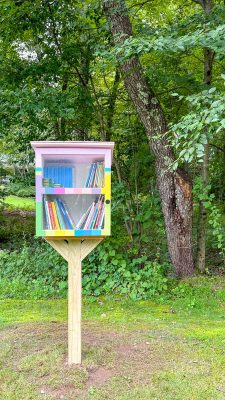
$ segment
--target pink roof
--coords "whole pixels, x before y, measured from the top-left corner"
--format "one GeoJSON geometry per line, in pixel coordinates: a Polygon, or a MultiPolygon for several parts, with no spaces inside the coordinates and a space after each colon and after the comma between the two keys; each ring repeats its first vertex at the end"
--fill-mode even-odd
{"type": "Polygon", "coordinates": [[[114,142],[108,142],[88,141],[33,141],[32,140],[31,145],[34,150],[37,148],[90,148],[95,148],[109,149],[113,150],[114,146],[114,142]]]}

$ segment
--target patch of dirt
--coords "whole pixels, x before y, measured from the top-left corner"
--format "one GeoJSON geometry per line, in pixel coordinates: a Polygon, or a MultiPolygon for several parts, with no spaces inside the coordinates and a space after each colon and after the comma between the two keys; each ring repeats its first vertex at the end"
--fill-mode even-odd
{"type": "Polygon", "coordinates": [[[94,387],[98,388],[105,385],[114,377],[119,377],[126,381],[128,385],[144,384],[149,382],[152,373],[165,367],[165,361],[162,357],[162,352],[155,338],[146,342],[146,331],[119,332],[102,329],[101,324],[83,323],[82,344],[83,362],[81,366],[69,367],[67,361],[67,323],[53,322],[48,322],[21,324],[0,331],[0,340],[3,346],[7,345],[9,349],[6,358],[3,354],[4,368],[12,368],[17,374],[24,374],[30,385],[38,385],[39,391],[53,399],[80,399],[86,396],[90,388],[94,387]]]}
{"type": "Polygon", "coordinates": [[[47,386],[44,386],[40,388],[39,393],[45,395],[51,395],[51,397],[59,400],[67,398],[66,397],[66,396],[74,394],[74,386],[72,385],[67,385],[57,389],[55,389],[55,390],[47,386]]]}
{"type": "Polygon", "coordinates": [[[88,388],[94,386],[96,387],[101,386],[107,382],[112,376],[114,376],[116,371],[113,369],[108,369],[104,367],[98,367],[100,368],[92,369],[94,370],[90,369],[88,370],[89,374],[89,376],[86,387],[88,388]]]}
{"type": "Polygon", "coordinates": [[[30,210],[14,209],[12,210],[5,210],[3,211],[3,215],[10,217],[13,216],[18,216],[18,215],[25,218],[25,217],[30,216],[35,216],[35,211],[30,210]]]}

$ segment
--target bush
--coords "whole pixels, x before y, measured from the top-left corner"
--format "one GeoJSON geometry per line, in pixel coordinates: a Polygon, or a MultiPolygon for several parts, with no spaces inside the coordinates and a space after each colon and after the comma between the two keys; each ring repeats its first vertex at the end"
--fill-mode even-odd
{"type": "MultiPolygon", "coordinates": [[[[10,249],[16,249],[23,246],[23,239],[31,240],[35,233],[35,221],[34,216],[29,215],[23,216],[16,214],[4,214],[0,213],[0,248],[4,247],[10,249]]],[[[18,253],[17,256],[18,258],[18,253]]],[[[12,254],[13,257],[13,253],[12,254]]]]}
{"type": "Polygon", "coordinates": [[[34,197],[35,195],[35,186],[25,186],[23,182],[12,182],[8,185],[7,189],[7,193],[10,195],[15,195],[21,197],[34,197]]]}
{"type": "MultiPolygon", "coordinates": [[[[96,249],[83,263],[83,293],[89,295],[97,296],[113,292],[126,295],[134,299],[143,299],[152,298],[159,295],[167,290],[167,279],[165,276],[166,267],[159,264],[155,261],[148,260],[147,256],[135,257],[133,253],[135,252],[132,247],[125,252],[121,249],[121,244],[112,239],[107,239],[100,245],[96,249]]],[[[35,246],[29,247],[26,241],[20,251],[15,251],[11,252],[7,251],[0,253],[0,297],[25,298],[67,297],[67,264],[63,258],[47,244],[37,240],[35,246]]]]}

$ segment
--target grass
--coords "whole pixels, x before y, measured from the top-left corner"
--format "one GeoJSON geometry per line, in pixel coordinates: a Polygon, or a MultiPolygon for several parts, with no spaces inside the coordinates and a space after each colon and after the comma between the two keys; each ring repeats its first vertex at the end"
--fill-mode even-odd
{"type": "Polygon", "coordinates": [[[12,195],[5,197],[6,208],[11,210],[16,209],[31,211],[33,211],[35,208],[35,199],[33,198],[29,198],[19,197],[12,195]]]}
{"type": "Polygon", "coordinates": [[[163,304],[147,301],[133,302],[127,299],[113,296],[94,300],[83,298],[82,366],[67,367],[67,300],[38,301],[12,300],[1,300],[0,305],[0,386],[1,398],[5,400],[73,399],[80,400],[150,400],[217,400],[225,398],[225,383],[223,371],[225,366],[224,305],[224,292],[225,282],[224,278],[193,280],[194,292],[185,293],[185,283],[180,289],[181,295],[172,300],[165,300],[163,304]]]}

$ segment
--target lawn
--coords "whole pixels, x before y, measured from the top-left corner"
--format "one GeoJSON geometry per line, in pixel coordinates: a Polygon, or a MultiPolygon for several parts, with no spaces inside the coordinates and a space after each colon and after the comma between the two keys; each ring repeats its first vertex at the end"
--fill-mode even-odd
{"type": "Polygon", "coordinates": [[[175,301],[167,301],[162,304],[149,301],[139,301],[133,302],[124,298],[111,297],[98,299],[95,301],[84,298],[83,304],[82,351],[83,364],[79,367],[68,367],[67,362],[67,302],[63,300],[42,301],[2,300],[0,304],[0,362],[1,366],[0,379],[1,400],[55,399],[78,400],[84,399],[89,400],[145,400],[149,399],[176,400],[208,400],[225,398],[225,381],[223,372],[225,364],[224,306],[222,297],[220,301],[213,300],[213,295],[206,306],[207,299],[203,295],[204,301],[194,304],[193,299],[179,298],[175,301]]]}
{"type": "Polygon", "coordinates": [[[6,208],[12,210],[12,209],[16,209],[32,211],[35,209],[35,199],[33,198],[27,198],[10,195],[11,196],[7,196],[5,199],[6,208]]]}

